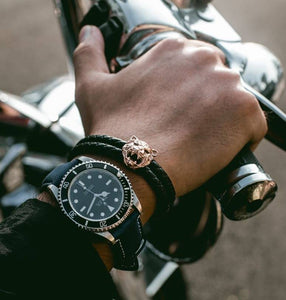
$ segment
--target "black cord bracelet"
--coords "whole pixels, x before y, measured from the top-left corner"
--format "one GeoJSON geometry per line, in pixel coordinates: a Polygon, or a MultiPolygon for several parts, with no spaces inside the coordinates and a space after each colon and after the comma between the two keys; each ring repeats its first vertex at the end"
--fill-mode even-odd
{"type": "MultiPolygon", "coordinates": [[[[173,204],[176,197],[173,185],[170,179],[166,173],[155,160],[152,160],[149,165],[142,168],[132,169],[136,174],[143,177],[153,190],[155,194],[157,201],[154,217],[160,217],[169,211],[173,204]]],[[[106,135],[91,135],[79,141],[69,154],[68,159],[71,160],[76,157],[84,154],[95,155],[101,155],[109,157],[124,164],[124,159],[122,153],[122,149],[126,142],[106,135]]]]}

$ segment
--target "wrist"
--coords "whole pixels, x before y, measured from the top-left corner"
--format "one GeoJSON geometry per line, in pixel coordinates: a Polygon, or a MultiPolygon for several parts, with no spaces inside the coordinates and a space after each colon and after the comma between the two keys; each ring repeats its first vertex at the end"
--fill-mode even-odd
{"type": "Polygon", "coordinates": [[[58,205],[57,200],[53,197],[55,196],[51,195],[48,191],[44,191],[38,195],[37,198],[39,200],[42,202],[48,203],[49,204],[54,207],[58,207],[58,205]]]}

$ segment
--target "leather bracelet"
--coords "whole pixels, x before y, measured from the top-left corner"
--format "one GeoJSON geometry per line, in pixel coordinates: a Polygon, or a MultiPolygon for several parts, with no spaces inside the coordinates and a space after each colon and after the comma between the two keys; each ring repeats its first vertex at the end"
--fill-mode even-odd
{"type": "MultiPolygon", "coordinates": [[[[150,165],[132,170],[137,174],[143,177],[150,186],[154,192],[157,200],[156,208],[153,217],[160,217],[165,214],[168,213],[173,204],[176,197],[173,185],[170,179],[166,173],[154,159],[148,164],[150,165]]],[[[70,152],[68,158],[70,160],[81,155],[101,155],[109,157],[124,164],[124,158],[122,154],[122,149],[126,143],[125,141],[105,135],[91,135],[79,141],[76,145],[70,152]]]]}

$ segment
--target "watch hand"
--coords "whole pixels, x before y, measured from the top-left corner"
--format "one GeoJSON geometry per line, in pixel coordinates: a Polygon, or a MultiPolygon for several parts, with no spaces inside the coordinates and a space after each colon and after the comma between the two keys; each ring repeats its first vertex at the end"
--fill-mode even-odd
{"type": "Polygon", "coordinates": [[[105,192],[103,192],[99,194],[95,194],[97,198],[98,197],[99,198],[103,201],[105,201],[107,196],[111,193],[109,193],[104,191],[105,192]]]}
{"type": "Polygon", "coordinates": [[[85,190],[86,190],[96,196],[98,196],[98,194],[96,194],[92,191],[86,187],[84,183],[80,181],[81,182],[76,183],[83,188],[85,190]]]}
{"type": "Polygon", "coordinates": [[[96,198],[95,194],[90,205],[88,209],[87,213],[88,215],[92,207],[93,206],[96,199],[96,198]]]}
{"type": "Polygon", "coordinates": [[[102,195],[104,197],[108,196],[110,193],[109,193],[105,191],[104,191],[99,195],[102,195]]]}

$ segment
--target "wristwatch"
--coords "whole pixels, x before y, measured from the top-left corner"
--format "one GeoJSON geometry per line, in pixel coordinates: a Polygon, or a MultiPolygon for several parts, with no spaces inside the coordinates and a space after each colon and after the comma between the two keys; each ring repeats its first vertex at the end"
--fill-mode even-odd
{"type": "Polygon", "coordinates": [[[83,156],[61,165],[56,168],[44,179],[41,190],[47,190],[52,193],[57,200],[63,213],[80,228],[84,230],[90,231],[99,237],[104,238],[111,244],[114,260],[114,267],[118,269],[127,270],[138,270],[138,261],[137,256],[142,249],[145,243],[140,216],[142,210],[140,202],[135,193],[127,176],[117,167],[109,163],[102,161],[94,160],[88,157],[83,156]]]}

